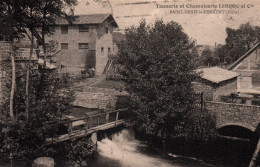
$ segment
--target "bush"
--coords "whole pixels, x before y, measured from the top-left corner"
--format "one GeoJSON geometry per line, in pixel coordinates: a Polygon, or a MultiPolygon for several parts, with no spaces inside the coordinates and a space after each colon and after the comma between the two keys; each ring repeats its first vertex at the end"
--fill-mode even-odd
{"type": "Polygon", "coordinates": [[[85,69],[81,71],[81,74],[83,78],[91,78],[95,76],[95,68],[91,68],[89,69],[85,69]]]}
{"type": "Polygon", "coordinates": [[[187,141],[193,141],[208,142],[209,140],[216,139],[217,135],[217,131],[215,123],[214,118],[213,116],[209,114],[209,113],[205,108],[202,112],[200,109],[196,109],[187,113],[187,119],[184,131],[185,137],[187,141]]]}
{"type": "MultiPolygon", "coordinates": [[[[30,86],[30,97],[29,116],[27,120],[26,115],[25,100],[24,96],[25,92],[25,81],[21,78],[17,80],[17,87],[14,102],[14,109],[16,116],[16,121],[12,122],[7,119],[3,123],[3,132],[1,138],[3,138],[4,148],[4,154],[9,157],[11,154],[14,159],[31,159],[48,154],[48,149],[45,145],[46,138],[53,137],[67,132],[67,129],[65,125],[65,120],[63,120],[63,115],[68,114],[71,108],[71,103],[74,99],[73,91],[70,88],[70,78],[66,75],[58,75],[52,71],[47,71],[43,69],[39,69],[39,71],[33,73],[30,86]]],[[[5,110],[8,111],[8,101],[5,105],[5,110]]]]}
{"type": "Polygon", "coordinates": [[[66,161],[68,166],[80,166],[84,167],[87,166],[87,160],[93,156],[94,156],[96,152],[95,145],[89,140],[91,139],[83,138],[83,139],[72,141],[67,149],[68,153],[66,158],[68,159],[66,161]]]}

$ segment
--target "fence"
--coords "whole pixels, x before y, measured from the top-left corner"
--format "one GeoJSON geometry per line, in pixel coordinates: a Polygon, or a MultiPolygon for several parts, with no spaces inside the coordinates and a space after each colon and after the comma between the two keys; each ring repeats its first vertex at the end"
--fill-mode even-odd
{"type": "Polygon", "coordinates": [[[104,125],[111,123],[115,126],[116,126],[120,123],[122,123],[122,120],[129,118],[129,113],[127,113],[128,109],[121,109],[117,110],[108,112],[101,113],[89,116],[84,117],[86,118],[75,119],[68,122],[69,126],[68,127],[68,132],[69,134],[73,134],[74,132],[82,130],[82,129],[88,131],[86,130],[91,129],[99,126],[104,125]]]}

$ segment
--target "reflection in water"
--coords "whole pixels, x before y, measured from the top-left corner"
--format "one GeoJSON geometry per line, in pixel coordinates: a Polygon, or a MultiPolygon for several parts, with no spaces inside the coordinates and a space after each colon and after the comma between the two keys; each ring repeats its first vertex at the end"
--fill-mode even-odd
{"type": "Polygon", "coordinates": [[[135,139],[132,131],[128,130],[122,130],[121,132],[113,135],[111,140],[106,138],[98,142],[98,148],[99,154],[96,160],[91,163],[91,166],[96,167],[185,167],[191,166],[196,167],[194,166],[200,167],[207,166],[197,161],[191,160],[180,159],[176,159],[170,160],[166,158],[154,153],[150,151],[148,146],[142,142],[135,139]]]}

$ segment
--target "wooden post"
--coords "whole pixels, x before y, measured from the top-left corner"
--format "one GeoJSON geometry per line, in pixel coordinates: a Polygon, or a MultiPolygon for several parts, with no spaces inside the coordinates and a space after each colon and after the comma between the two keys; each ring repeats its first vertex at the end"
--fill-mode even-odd
{"type": "Polygon", "coordinates": [[[106,116],[106,123],[109,123],[109,113],[107,113],[106,116]]]}
{"type": "Polygon", "coordinates": [[[92,126],[91,124],[92,122],[92,117],[89,117],[88,122],[89,120],[88,127],[89,128],[93,127],[92,126]]]}
{"type": "Polygon", "coordinates": [[[85,125],[85,129],[89,129],[89,118],[87,118],[86,121],[85,125]]]}
{"type": "Polygon", "coordinates": [[[119,111],[118,113],[117,111],[116,116],[115,126],[117,126],[118,117],[119,115],[119,111]]]}
{"type": "Polygon", "coordinates": [[[204,107],[204,94],[205,93],[201,92],[201,111],[203,111],[204,107]]]}
{"type": "Polygon", "coordinates": [[[254,153],[250,162],[249,167],[255,167],[256,166],[256,162],[258,155],[260,151],[260,139],[259,137],[258,143],[256,147],[256,149],[254,153]]]}
{"type": "Polygon", "coordinates": [[[69,135],[72,134],[73,130],[72,126],[72,122],[70,122],[69,125],[69,130],[68,128],[69,135]]]}

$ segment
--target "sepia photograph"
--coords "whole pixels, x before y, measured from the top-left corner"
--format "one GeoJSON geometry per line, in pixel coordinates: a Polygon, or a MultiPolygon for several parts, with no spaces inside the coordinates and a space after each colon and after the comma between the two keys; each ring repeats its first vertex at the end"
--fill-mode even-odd
{"type": "Polygon", "coordinates": [[[87,0],[0,0],[0,167],[260,167],[260,0],[87,0]]]}

